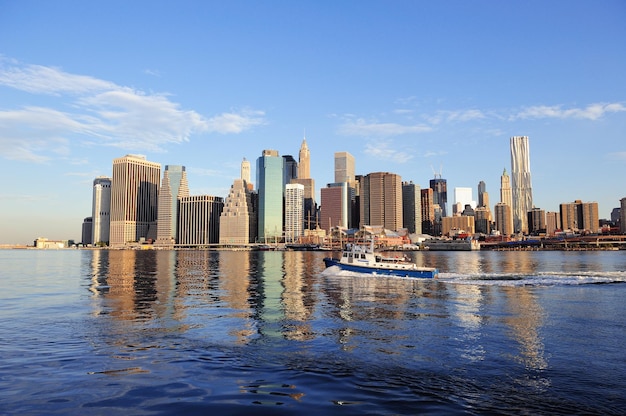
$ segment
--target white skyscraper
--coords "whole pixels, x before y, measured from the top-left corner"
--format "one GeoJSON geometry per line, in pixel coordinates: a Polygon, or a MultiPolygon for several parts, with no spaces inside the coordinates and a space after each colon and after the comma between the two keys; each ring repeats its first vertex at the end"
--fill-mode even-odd
{"type": "Polygon", "coordinates": [[[184,166],[166,165],[164,171],[163,178],[158,197],[158,209],[157,244],[163,244],[168,245],[176,242],[178,235],[178,225],[179,203],[180,198],[189,196],[189,189],[186,174],[186,170],[184,166]]]}
{"type": "Polygon", "coordinates": [[[95,179],[93,183],[92,219],[92,231],[90,244],[109,243],[110,225],[111,193],[111,178],[102,176],[95,179]]]}
{"type": "Polygon", "coordinates": [[[286,185],[285,194],[285,236],[286,242],[298,242],[299,238],[304,235],[304,193],[305,189],[304,185],[292,183],[286,185]]]}
{"type": "Polygon", "coordinates": [[[460,214],[468,203],[474,210],[476,207],[476,202],[473,198],[473,189],[470,187],[455,187],[454,190],[455,204],[453,208],[453,214],[460,214]]]}
{"type": "Polygon", "coordinates": [[[530,162],[529,139],[527,136],[515,136],[510,138],[511,160],[512,194],[513,204],[513,220],[515,233],[528,233],[528,227],[527,214],[533,207],[531,174],[530,169],[530,162]]]}

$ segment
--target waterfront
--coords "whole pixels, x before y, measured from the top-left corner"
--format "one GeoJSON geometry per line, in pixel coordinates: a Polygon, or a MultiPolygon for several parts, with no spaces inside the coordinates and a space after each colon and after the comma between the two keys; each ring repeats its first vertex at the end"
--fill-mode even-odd
{"type": "Polygon", "coordinates": [[[335,274],[324,270],[322,259],[327,253],[307,252],[154,251],[122,250],[0,250],[0,355],[0,406],[3,414],[171,414],[381,414],[621,414],[626,406],[626,251],[563,252],[410,252],[418,264],[439,267],[441,274],[438,280],[383,279],[345,273],[335,274]]]}

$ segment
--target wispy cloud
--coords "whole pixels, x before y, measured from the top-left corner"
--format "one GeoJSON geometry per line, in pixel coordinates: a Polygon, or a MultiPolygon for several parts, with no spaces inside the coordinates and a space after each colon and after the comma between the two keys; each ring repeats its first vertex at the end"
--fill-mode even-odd
{"type": "Polygon", "coordinates": [[[364,152],[372,157],[383,160],[391,161],[395,163],[405,163],[412,159],[414,155],[408,151],[396,148],[393,147],[393,143],[389,140],[377,140],[373,141],[369,141],[365,146],[364,152]]]}
{"type": "Polygon", "coordinates": [[[236,134],[265,123],[264,112],[247,109],[222,113],[208,118],[192,110],[186,110],[165,94],[145,92],[88,76],[67,73],[57,68],[23,64],[16,61],[0,57],[0,85],[36,95],[52,95],[58,98],[54,109],[43,106],[27,106],[0,112],[0,157],[35,162],[45,162],[52,156],[50,152],[69,152],[69,145],[75,140],[93,144],[113,146],[129,150],[163,151],[165,145],[183,143],[196,133],[236,134]]]}
{"type": "Polygon", "coordinates": [[[621,151],[623,152],[615,152],[607,154],[607,158],[611,160],[626,161],[626,151],[621,151]]]}
{"type": "Polygon", "coordinates": [[[626,106],[621,103],[595,103],[583,108],[564,108],[560,105],[547,106],[543,105],[527,107],[509,117],[510,120],[525,119],[557,118],[562,119],[570,119],[568,118],[578,119],[597,120],[601,118],[606,114],[626,111],[626,106]]]}
{"type": "Polygon", "coordinates": [[[387,137],[411,134],[423,133],[431,131],[432,127],[422,124],[403,124],[387,122],[388,123],[372,122],[368,122],[361,118],[354,120],[348,120],[338,127],[338,133],[342,135],[370,137],[387,137]]]}

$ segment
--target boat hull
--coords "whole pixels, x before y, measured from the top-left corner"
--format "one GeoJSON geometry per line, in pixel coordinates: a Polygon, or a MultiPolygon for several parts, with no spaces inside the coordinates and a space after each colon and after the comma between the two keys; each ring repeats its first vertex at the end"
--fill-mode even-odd
{"type": "Polygon", "coordinates": [[[359,265],[355,265],[343,263],[336,259],[328,257],[323,259],[326,267],[336,266],[343,270],[360,273],[365,273],[374,275],[416,278],[436,278],[438,275],[438,270],[435,268],[401,269],[388,268],[382,267],[372,267],[359,265]]]}

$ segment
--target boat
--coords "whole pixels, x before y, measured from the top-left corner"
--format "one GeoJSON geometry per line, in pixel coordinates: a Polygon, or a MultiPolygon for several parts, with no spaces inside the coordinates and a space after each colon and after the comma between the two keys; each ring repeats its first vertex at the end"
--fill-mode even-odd
{"type": "Polygon", "coordinates": [[[414,262],[409,261],[405,256],[384,256],[380,253],[374,251],[374,244],[372,239],[369,245],[355,244],[347,244],[339,259],[328,257],[324,258],[324,262],[327,268],[335,266],[342,270],[375,275],[417,278],[437,278],[439,273],[438,268],[417,266],[414,262]]]}
{"type": "Polygon", "coordinates": [[[480,250],[480,244],[477,240],[469,238],[445,239],[435,238],[424,241],[424,245],[428,250],[433,251],[469,251],[480,250]]]}

